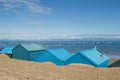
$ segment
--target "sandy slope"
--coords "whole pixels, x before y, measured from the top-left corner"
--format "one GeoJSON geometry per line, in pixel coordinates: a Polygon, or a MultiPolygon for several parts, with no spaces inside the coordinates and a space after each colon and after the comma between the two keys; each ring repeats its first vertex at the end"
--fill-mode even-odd
{"type": "Polygon", "coordinates": [[[70,65],[63,67],[58,67],[55,65],[51,63],[38,63],[26,61],[14,60],[10,59],[6,56],[4,55],[0,55],[0,80],[120,80],[120,68],[115,68],[101,69],[95,68],[91,66],[83,65],[70,65]]]}

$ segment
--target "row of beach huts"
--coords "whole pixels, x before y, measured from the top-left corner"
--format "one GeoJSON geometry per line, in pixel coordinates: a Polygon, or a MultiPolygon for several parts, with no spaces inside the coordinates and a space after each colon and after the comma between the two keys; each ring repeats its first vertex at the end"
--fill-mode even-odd
{"type": "Polygon", "coordinates": [[[20,60],[25,60],[39,62],[51,62],[59,66],[64,66],[70,64],[84,64],[91,65],[97,67],[108,67],[109,65],[109,57],[108,57],[104,54],[100,53],[96,48],[97,47],[87,50],[85,50],[79,51],[74,54],[73,54],[69,52],[63,48],[57,49],[46,49],[42,47],[42,46],[38,44],[28,43],[27,44],[23,43],[25,44],[20,44],[16,46],[10,46],[6,47],[0,51],[1,54],[5,54],[13,56],[12,57],[12,58],[20,60]]]}

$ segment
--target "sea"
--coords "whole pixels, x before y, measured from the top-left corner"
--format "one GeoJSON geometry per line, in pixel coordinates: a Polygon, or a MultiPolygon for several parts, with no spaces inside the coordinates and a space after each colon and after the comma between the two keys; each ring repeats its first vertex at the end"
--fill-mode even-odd
{"type": "Polygon", "coordinates": [[[51,49],[64,48],[73,54],[77,53],[78,51],[92,49],[90,48],[94,48],[96,47],[101,53],[106,55],[111,58],[118,59],[120,59],[120,40],[103,40],[101,41],[97,40],[99,41],[89,40],[84,40],[86,41],[82,40],[0,40],[0,49],[2,49],[7,46],[15,46],[21,43],[35,43],[39,44],[47,49],[51,49]]]}

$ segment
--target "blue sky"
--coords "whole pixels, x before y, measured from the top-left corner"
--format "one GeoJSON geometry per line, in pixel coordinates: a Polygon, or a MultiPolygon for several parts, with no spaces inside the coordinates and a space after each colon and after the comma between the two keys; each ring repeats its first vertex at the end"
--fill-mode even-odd
{"type": "Polygon", "coordinates": [[[68,38],[80,35],[120,35],[120,0],[0,0],[0,38],[3,39],[45,39],[64,38],[68,38]]]}

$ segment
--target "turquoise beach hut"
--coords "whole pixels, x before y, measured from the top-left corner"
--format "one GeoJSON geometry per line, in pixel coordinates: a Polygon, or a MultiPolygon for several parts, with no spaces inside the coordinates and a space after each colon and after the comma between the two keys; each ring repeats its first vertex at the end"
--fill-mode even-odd
{"type": "Polygon", "coordinates": [[[1,54],[12,54],[12,49],[13,51],[14,46],[8,46],[4,48],[0,51],[1,54]]]}
{"type": "Polygon", "coordinates": [[[95,48],[92,49],[81,51],[78,52],[71,57],[65,61],[65,64],[77,63],[84,64],[92,65],[96,67],[108,67],[109,65],[109,58],[105,55],[101,53],[95,48]]]}
{"type": "Polygon", "coordinates": [[[66,65],[64,63],[70,56],[71,58],[71,53],[70,53],[64,49],[62,48],[60,49],[55,49],[47,50],[43,52],[40,54],[38,54],[40,55],[36,57],[35,60],[37,62],[51,62],[57,65],[66,65]]]}
{"type": "Polygon", "coordinates": [[[13,56],[14,59],[27,60],[33,61],[34,57],[35,57],[41,53],[41,52],[45,50],[46,49],[41,46],[42,45],[36,44],[32,44],[34,43],[30,44],[32,43],[28,44],[20,44],[18,45],[12,50],[13,56]]]}
{"type": "Polygon", "coordinates": [[[1,54],[9,55],[7,56],[12,57],[12,51],[14,47],[15,46],[8,46],[4,48],[0,51],[1,54]]]}

